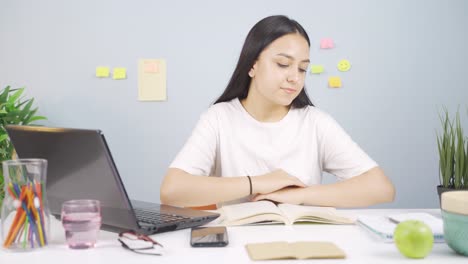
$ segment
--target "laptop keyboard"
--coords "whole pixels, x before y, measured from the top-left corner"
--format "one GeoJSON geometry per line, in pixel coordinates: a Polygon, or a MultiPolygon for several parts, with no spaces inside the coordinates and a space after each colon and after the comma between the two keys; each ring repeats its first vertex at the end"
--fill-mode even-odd
{"type": "Polygon", "coordinates": [[[165,214],[158,212],[135,208],[134,211],[136,216],[138,220],[145,223],[154,224],[165,224],[173,222],[179,222],[182,220],[186,219],[190,219],[191,218],[180,216],[181,215],[165,214]]]}

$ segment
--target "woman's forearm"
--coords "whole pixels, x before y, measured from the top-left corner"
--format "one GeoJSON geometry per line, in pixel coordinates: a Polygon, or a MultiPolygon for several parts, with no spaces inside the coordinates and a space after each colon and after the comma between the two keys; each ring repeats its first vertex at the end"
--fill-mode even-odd
{"type": "Polygon", "coordinates": [[[244,176],[223,178],[219,177],[195,176],[187,173],[179,169],[173,169],[171,168],[165,178],[161,187],[160,198],[162,203],[177,206],[189,207],[196,206],[201,206],[223,202],[237,199],[250,195],[250,190],[248,178],[244,176]]]}
{"type": "Polygon", "coordinates": [[[251,182],[247,176],[227,177],[216,177],[198,176],[192,175],[180,169],[170,168],[162,183],[160,197],[162,203],[172,205],[189,207],[210,205],[238,199],[253,194],[260,194],[273,192],[289,186],[305,187],[305,184],[295,177],[288,174],[284,171],[280,169],[264,174],[250,177],[251,182]]]}
{"type": "Polygon", "coordinates": [[[316,185],[310,186],[301,190],[295,190],[302,193],[303,197],[303,204],[322,206],[343,207],[361,207],[373,205],[379,203],[393,202],[395,195],[395,189],[391,181],[387,178],[379,167],[376,167],[361,175],[337,183],[325,185],[316,185]]]}

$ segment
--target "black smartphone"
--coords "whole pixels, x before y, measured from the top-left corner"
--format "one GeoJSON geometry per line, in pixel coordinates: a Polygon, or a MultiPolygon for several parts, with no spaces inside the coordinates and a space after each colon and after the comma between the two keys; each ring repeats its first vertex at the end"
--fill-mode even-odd
{"type": "Polygon", "coordinates": [[[223,247],[228,245],[228,236],[226,227],[222,226],[216,227],[195,227],[191,229],[191,238],[190,242],[192,247],[223,247]]]}

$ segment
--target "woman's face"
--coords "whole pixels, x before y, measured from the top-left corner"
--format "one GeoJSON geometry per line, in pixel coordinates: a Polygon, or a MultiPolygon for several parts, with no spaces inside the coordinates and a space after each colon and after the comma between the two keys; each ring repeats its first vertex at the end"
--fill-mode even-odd
{"type": "Polygon", "coordinates": [[[257,98],[263,98],[274,104],[285,106],[290,105],[294,99],[298,96],[304,86],[305,78],[309,63],[309,47],[306,39],[299,34],[287,34],[275,40],[261,52],[258,59],[249,72],[250,77],[252,78],[249,92],[249,96],[253,95],[257,98]]]}

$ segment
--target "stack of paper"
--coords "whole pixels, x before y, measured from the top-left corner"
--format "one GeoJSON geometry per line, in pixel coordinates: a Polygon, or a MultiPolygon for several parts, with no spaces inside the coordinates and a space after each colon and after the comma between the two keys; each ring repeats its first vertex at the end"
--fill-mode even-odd
{"type": "Polygon", "coordinates": [[[396,214],[384,216],[366,215],[362,215],[358,217],[357,223],[362,227],[367,230],[372,234],[376,236],[380,239],[385,242],[393,242],[393,234],[396,227],[398,223],[407,220],[417,220],[425,222],[431,229],[434,235],[434,243],[444,243],[443,232],[443,223],[441,219],[427,213],[404,213],[402,214],[396,214]]]}

